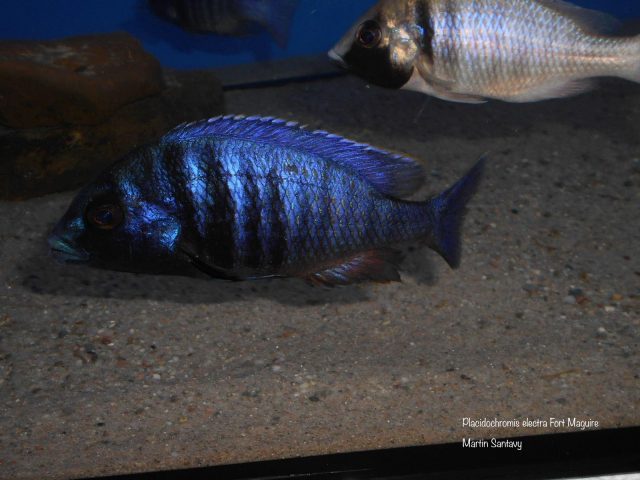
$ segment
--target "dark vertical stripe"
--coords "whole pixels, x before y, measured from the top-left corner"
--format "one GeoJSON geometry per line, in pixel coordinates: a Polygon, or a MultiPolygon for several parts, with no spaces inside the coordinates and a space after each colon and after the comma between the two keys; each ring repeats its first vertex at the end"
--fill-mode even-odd
{"type": "Polygon", "coordinates": [[[236,211],[236,207],[229,186],[229,176],[220,160],[216,156],[215,149],[211,148],[210,154],[212,159],[212,175],[214,196],[213,217],[212,221],[209,225],[210,232],[207,236],[211,241],[211,249],[213,256],[213,261],[215,266],[225,269],[233,269],[234,265],[234,253],[235,249],[234,234],[234,228],[236,211]]]}
{"type": "Polygon", "coordinates": [[[185,176],[184,162],[193,160],[186,157],[184,148],[180,144],[173,143],[165,145],[162,152],[163,158],[163,163],[167,178],[165,180],[168,184],[172,184],[173,190],[173,199],[180,214],[183,234],[184,239],[193,240],[197,233],[197,206],[191,192],[187,187],[185,176]]]}
{"type": "Polygon", "coordinates": [[[460,30],[459,19],[457,14],[459,10],[454,0],[447,0],[445,6],[445,18],[448,18],[447,23],[447,27],[451,30],[444,32],[446,37],[445,41],[447,46],[446,51],[446,55],[451,69],[457,70],[460,55],[459,49],[458,51],[460,30]]]}
{"type": "Polygon", "coordinates": [[[211,22],[208,11],[209,10],[208,5],[209,1],[205,0],[192,0],[188,2],[181,2],[188,4],[189,15],[190,19],[190,27],[196,27],[196,31],[210,31],[215,28],[215,24],[211,22]]]}
{"type": "Polygon", "coordinates": [[[457,0],[446,0],[444,10],[445,13],[450,16],[453,27],[457,27],[457,13],[459,9],[457,5],[457,0]]]}
{"type": "Polygon", "coordinates": [[[160,196],[157,200],[174,214],[181,215],[183,209],[181,203],[183,201],[184,193],[183,183],[180,181],[180,177],[175,177],[170,173],[170,169],[177,163],[181,161],[182,150],[173,151],[171,155],[167,155],[166,149],[159,151],[154,148],[147,153],[149,170],[145,171],[144,178],[142,185],[145,185],[147,198],[152,198],[160,196]]]}
{"type": "Polygon", "coordinates": [[[215,158],[215,149],[212,145],[204,149],[204,153],[200,161],[203,162],[201,174],[203,176],[206,193],[205,205],[200,206],[196,206],[203,213],[205,225],[204,230],[207,232],[205,236],[205,243],[207,246],[207,258],[211,261],[211,239],[208,237],[211,230],[211,224],[215,222],[215,218],[214,211],[217,200],[215,191],[216,185],[216,171],[217,167],[212,160],[215,158]]]}
{"type": "Polygon", "coordinates": [[[212,24],[223,25],[223,29],[228,30],[229,28],[229,24],[233,21],[236,14],[234,6],[234,1],[228,2],[230,1],[220,0],[214,3],[215,8],[212,13],[211,20],[212,24]]]}
{"type": "Polygon", "coordinates": [[[416,2],[415,15],[417,25],[420,25],[423,29],[422,47],[427,59],[432,65],[434,61],[434,48],[433,44],[434,38],[434,30],[428,0],[419,0],[416,2]]]}
{"type": "Polygon", "coordinates": [[[229,16],[234,16],[237,14],[238,6],[237,4],[240,3],[236,0],[222,0],[217,3],[218,7],[218,14],[221,18],[225,18],[229,16]]]}
{"type": "Polygon", "coordinates": [[[335,221],[337,217],[335,214],[335,194],[331,184],[329,168],[327,164],[323,163],[321,166],[321,177],[322,191],[325,192],[322,199],[324,209],[322,227],[324,236],[326,241],[325,252],[324,252],[326,256],[336,253],[336,248],[338,244],[337,239],[337,233],[338,229],[335,221]]]}
{"type": "Polygon", "coordinates": [[[203,3],[203,16],[207,25],[210,29],[215,30],[216,22],[220,20],[221,16],[219,14],[219,2],[213,2],[209,0],[203,3]]]}
{"type": "MultiPolygon", "coordinates": [[[[308,224],[310,216],[309,207],[310,209],[309,195],[308,190],[309,188],[304,182],[296,183],[297,193],[292,199],[296,202],[295,209],[296,214],[295,229],[295,237],[297,241],[294,248],[298,249],[295,253],[296,258],[302,258],[310,255],[309,251],[312,247],[310,240],[309,224],[308,224]]],[[[303,174],[306,178],[306,166],[303,174]]]]}
{"type": "Polygon", "coordinates": [[[262,248],[259,234],[261,221],[260,194],[254,173],[248,168],[243,178],[243,186],[245,194],[244,217],[244,229],[245,245],[243,245],[245,256],[245,265],[252,269],[257,269],[261,266],[262,260],[262,248]]]}
{"type": "Polygon", "coordinates": [[[182,26],[188,26],[190,21],[190,17],[189,6],[186,2],[178,2],[171,6],[175,9],[176,17],[176,21],[182,26]]]}
{"type": "Polygon", "coordinates": [[[287,234],[286,225],[283,219],[285,216],[285,206],[282,199],[279,188],[279,181],[275,169],[272,169],[267,176],[266,188],[269,190],[270,204],[264,207],[269,209],[268,214],[270,221],[270,225],[268,237],[268,254],[272,269],[276,272],[281,268],[285,260],[287,252],[287,234]]]}
{"type": "Polygon", "coordinates": [[[209,26],[204,22],[206,21],[205,10],[205,4],[201,1],[199,2],[193,1],[191,2],[184,2],[191,6],[187,7],[189,14],[189,24],[192,29],[195,26],[197,30],[205,29],[209,26]]]}

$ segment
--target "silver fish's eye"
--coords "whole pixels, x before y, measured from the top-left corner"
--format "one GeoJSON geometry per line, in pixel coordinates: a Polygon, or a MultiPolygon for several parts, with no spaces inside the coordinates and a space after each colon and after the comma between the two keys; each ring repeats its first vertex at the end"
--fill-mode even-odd
{"type": "Polygon", "coordinates": [[[368,20],[360,25],[357,31],[356,38],[360,45],[366,48],[374,48],[380,43],[382,36],[381,28],[377,22],[373,20],[368,20]]]}
{"type": "Polygon", "coordinates": [[[88,222],[92,225],[102,230],[111,230],[120,224],[123,219],[123,214],[122,210],[118,205],[112,204],[104,204],[100,205],[90,206],[87,210],[86,217],[88,222]]]}

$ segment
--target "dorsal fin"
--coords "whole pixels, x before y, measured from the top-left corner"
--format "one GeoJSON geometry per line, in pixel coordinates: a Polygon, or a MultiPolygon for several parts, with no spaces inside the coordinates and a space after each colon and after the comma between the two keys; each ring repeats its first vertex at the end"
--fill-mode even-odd
{"type": "Polygon", "coordinates": [[[586,32],[593,34],[613,34],[617,32],[621,29],[622,23],[615,17],[606,13],[581,7],[563,0],[536,0],[542,5],[557,12],[561,15],[572,20],[586,32]]]}
{"type": "Polygon", "coordinates": [[[365,144],[358,143],[324,131],[309,131],[293,122],[267,117],[249,117],[229,115],[180,125],[162,137],[161,142],[183,141],[208,136],[225,136],[273,144],[294,149],[332,161],[352,171],[372,184],[377,190],[386,195],[401,198],[412,194],[423,184],[424,174],[422,167],[412,159],[384,151],[365,144]]]}

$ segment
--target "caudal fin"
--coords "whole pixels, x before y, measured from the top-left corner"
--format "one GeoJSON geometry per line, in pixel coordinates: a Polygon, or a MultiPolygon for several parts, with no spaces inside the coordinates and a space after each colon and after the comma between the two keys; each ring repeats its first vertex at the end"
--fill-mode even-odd
{"type": "Polygon", "coordinates": [[[460,231],[464,216],[466,205],[476,191],[482,176],[486,159],[483,155],[467,174],[452,186],[438,196],[429,201],[430,212],[432,219],[432,229],[430,239],[430,246],[441,255],[452,268],[458,268],[460,261],[460,254],[461,246],[460,231]]]}

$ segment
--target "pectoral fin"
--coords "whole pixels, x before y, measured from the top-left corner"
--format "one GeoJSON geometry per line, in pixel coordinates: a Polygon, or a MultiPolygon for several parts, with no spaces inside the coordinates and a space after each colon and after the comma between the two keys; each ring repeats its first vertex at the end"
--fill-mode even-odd
{"type": "Polygon", "coordinates": [[[209,264],[202,260],[187,248],[183,247],[179,249],[187,258],[190,263],[197,269],[213,278],[235,281],[241,281],[242,279],[232,274],[226,270],[209,264]]]}
{"type": "Polygon", "coordinates": [[[398,265],[402,259],[401,253],[395,250],[383,248],[358,253],[339,261],[320,270],[304,276],[311,284],[330,286],[345,285],[367,281],[384,283],[401,280],[398,271],[398,265]]]}
{"type": "Polygon", "coordinates": [[[481,96],[461,93],[453,91],[453,83],[445,80],[439,79],[427,73],[420,73],[419,69],[415,69],[410,80],[401,88],[406,90],[415,91],[436,97],[444,100],[461,103],[477,104],[486,103],[487,99],[481,96]]]}

